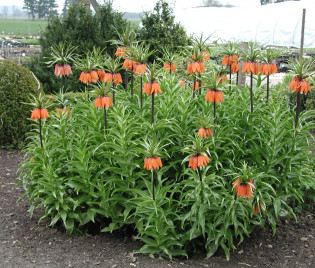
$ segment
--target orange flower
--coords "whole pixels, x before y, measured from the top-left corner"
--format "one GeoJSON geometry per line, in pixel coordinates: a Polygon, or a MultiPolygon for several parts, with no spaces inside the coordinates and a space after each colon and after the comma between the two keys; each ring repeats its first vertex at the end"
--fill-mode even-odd
{"type": "Polygon", "coordinates": [[[236,197],[240,197],[239,196],[243,197],[247,197],[249,201],[252,197],[253,193],[252,188],[255,188],[252,181],[250,180],[246,183],[241,183],[240,179],[238,179],[232,183],[234,188],[236,189],[236,197]]]}
{"type": "Polygon", "coordinates": [[[99,70],[101,69],[97,70],[97,72],[98,76],[101,81],[105,81],[104,80],[106,74],[104,70],[99,70]]]}
{"type": "Polygon", "coordinates": [[[145,159],[144,168],[148,170],[158,169],[163,167],[161,159],[159,156],[155,156],[157,157],[148,157],[145,159]]]}
{"type": "Polygon", "coordinates": [[[233,62],[231,66],[231,72],[236,73],[240,72],[239,71],[239,66],[240,66],[239,62],[233,62]]]}
{"type": "Polygon", "coordinates": [[[71,74],[73,74],[71,68],[69,64],[66,64],[62,65],[56,64],[55,67],[55,75],[58,76],[65,76],[71,74]]]}
{"type": "Polygon", "coordinates": [[[57,117],[61,117],[61,115],[67,116],[65,117],[68,118],[70,114],[70,108],[68,107],[64,108],[66,109],[59,107],[57,107],[57,109],[56,113],[57,117]]]}
{"type": "Polygon", "coordinates": [[[203,137],[208,138],[213,135],[212,134],[212,133],[210,128],[200,128],[197,135],[203,137]]]}
{"type": "Polygon", "coordinates": [[[133,66],[134,62],[133,61],[129,59],[125,59],[122,67],[126,68],[131,71],[132,69],[133,71],[133,66]]]}
{"type": "Polygon", "coordinates": [[[134,70],[136,75],[142,75],[146,73],[146,68],[147,68],[146,64],[135,63],[134,66],[134,70]]]}
{"type": "Polygon", "coordinates": [[[205,70],[204,63],[201,61],[197,62],[192,62],[188,64],[187,69],[187,73],[191,74],[204,72],[205,70]]]}
{"type": "Polygon", "coordinates": [[[112,97],[106,96],[102,96],[104,97],[100,97],[96,98],[95,105],[95,107],[102,108],[108,108],[112,106],[113,106],[113,104],[111,98],[112,97]]]}
{"type": "Polygon", "coordinates": [[[259,66],[258,62],[245,62],[243,63],[242,72],[245,73],[252,73],[256,75],[258,74],[259,70],[259,66]]]}
{"type": "Polygon", "coordinates": [[[205,95],[205,100],[211,102],[219,103],[224,101],[224,99],[223,92],[220,90],[213,90],[209,89],[207,92],[206,97],[205,95]]]}
{"type": "Polygon", "coordinates": [[[222,65],[226,65],[230,66],[234,63],[237,63],[238,61],[238,57],[235,53],[234,55],[224,56],[222,61],[222,65]]]}
{"type": "Polygon", "coordinates": [[[220,84],[225,83],[223,82],[227,81],[227,75],[225,74],[219,74],[221,75],[217,75],[216,79],[219,83],[220,84]]]}
{"type": "Polygon", "coordinates": [[[90,70],[91,80],[92,83],[96,83],[99,79],[97,72],[98,71],[92,70],[91,72],[90,70]]]}
{"type": "Polygon", "coordinates": [[[205,50],[202,52],[204,56],[202,60],[202,61],[209,60],[210,60],[210,56],[208,51],[206,50],[205,50]]]}
{"type": "Polygon", "coordinates": [[[122,78],[120,73],[115,73],[113,74],[109,73],[105,73],[105,75],[103,81],[110,83],[114,83],[116,85],[120,83],[122,83],[122,78]]]}
{"type": "Polygon", "coordinates": [[[31,115],[31,119],[33,120],[46,119],[50,117],[47,111],[47,109],[43,108],[41,109],[37,108],[33,110],[31,115]]]}
{"type": "Polygon", "coordinates": [[[207,163],[210,162],[210,159],[206,156],[198,154],[194,155],[193,154],[190,158],[189,164],[188,167],[190,167],[194,169],[195,170],[198,168],[196,167],[207,166],[207,163]]]}
{"type": "Polygon", "coordinates": [[[86,84],[90,83],[92,80],[90,73],[85,72],[81,72],[81,74],[79,78],[80,81],[86,84]]]}
{"type": "Polygon", "coordinates": [[[143,93],[147,93],[147,95],[155,94],[160,93],[162,93],[160,86],[158,82],[148,83],[148,82],[144,84],[143,93]]]}
{"type": "Polygon", "coordinates": [[[179,86],[184,86],[185,84],[185,82],[186,81],[182,80],[179,82],[179,86]]]}
{"type": "Polygon", "coordinates": [[[115,56],[124,58],[126,57],[126,53],[128,50],[128,48],[126,47],[118,47],[115,53],[115,56]]]}
{"type": "Polygon", "coordinates": [[[199,85],[200,83],[200,86],[203,86],[203,82],[199,83],[200,82],[199,81],[195,81],[192,87],[193,90],[198,90],[199,89],[199,85]]]}
{"type": "Polygon", "coordinates": [[[263,204],[260,200],[259,205],[256,203],[253,210],[254,215],[258,213],[260,213],[260,208],[262,208],[263,204]]]}
{"type": "Polygon", "coordinates": [[[293,90],[298,93],[304,93],[306,94],[311,91],[310,85],[309,82],[304,79],[300,80],[299,78],[295,77],[294,76],[290,83],[289,89],[293,90]]]}
{"type": "Polygon", "coordinates": [[[261,64],[259,68],[259,72],[264,75],[269,75],[275,73],[279,72],[278,71],[277,67],[275,63],[269,63],[271,64],[263,63],[265,64],[261,64]]]}
{"type": "Polygon", "coordinates": [[[176,68],[175,63],[164,63],[163,69],[164,71],[168,71],[169,73],[170,69],[173,73],[174,72],[176,71],[176,68]]]}

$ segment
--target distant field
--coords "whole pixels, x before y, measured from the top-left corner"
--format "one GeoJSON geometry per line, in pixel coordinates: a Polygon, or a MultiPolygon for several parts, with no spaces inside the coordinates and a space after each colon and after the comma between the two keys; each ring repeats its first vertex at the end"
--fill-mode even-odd
{"type": "Polygon", "coordinates": [[[4,34],[25,35],[38,35],[40,31],[44,29],[47,24],[47,21],[40,20],[36,20],[20,19],[0,19],[0,34],[4,34]]]}

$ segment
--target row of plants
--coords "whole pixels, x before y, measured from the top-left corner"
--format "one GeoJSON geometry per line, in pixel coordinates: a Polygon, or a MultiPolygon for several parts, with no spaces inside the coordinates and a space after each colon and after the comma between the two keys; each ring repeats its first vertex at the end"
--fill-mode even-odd
{"type": "MultiPolygon", "coordinates": [[[[309,120],[314,115],[314,111],[302,112],[299,121],[293,121],[294,115],[283,94],[271,90],[272,97],[265,99],[269,94],[261,84],[258,77],[255,83],[257,52],[253,44],[243,57],[246,63],[243,71],[250,74],[251,80],[250,86],[243,88],[233,84],[221,72],[222,68],[209,61],[202,38],[190,49],[190,58],[187,69],[193,83],[182,83],[183,76],[176,74],[170,50],[164,58],[164,74],[157,64],[147,65],[146,60],[151,53],[146,45],[133,44],[126,49],[121,47],[115,53],[125,58],[124,66],[131,73],[123,88],[117,72],[109,66],[120,68],[119,61],[107,57],[105,61],[99,50],[94,50],[76,65],[82,68],[80,80],[87,85],[83,98],[71,101],[67,100],[62,92],[56,98],[60,110],[48,112],[44,97],[35,98],[32,119],[37,120],[26,150],[28,158],[21,167],[21,179],[31,204],[30,213],[36,208],[44,207],[42,218],[49,218],[52,226],[60,221],[69,233],[81,233],[89,223],[95,222],[102,231],[112,231],[129,225],[144,245],[138,252],[171,257],[180,255],[187,256],[204,248],[209,258],[221,247],[228,258],[232,249],[254,230],[256,226],[264,227],[269,222],[275,231],[278,217],[290,214],[295,217],[292,207],[293,203],[303,201],[303,188],[314,189],[314,160],[310,152],[315,148],[309,131],[315,124],[309,120]],[[141,78],[134,80],[133,72],[141,78]],[[108,66],[105,71],[99,66],[108,66]],[[94,77],[94,82],[85,77],[94,77]]],[[[289,86],[299,94],[304,93],[304,79],[312,75],[310,62],[300,60],[292,64],[294,78],[289,86]]],[[[60,75],[64,81],[68,73],[60,70],[70,62],[58,62],[59,57],[55,57],[49,64],[55,64],[56,75],[60,75]]],[[[228,54],[222,63],[235,68],[239,61],[229,51],[235,48],[230,44],[227,48],[228,54]]],[[[273,72],[272,62],[268,62],[268,68],[260,67],[267,76],[273,72]]]]}

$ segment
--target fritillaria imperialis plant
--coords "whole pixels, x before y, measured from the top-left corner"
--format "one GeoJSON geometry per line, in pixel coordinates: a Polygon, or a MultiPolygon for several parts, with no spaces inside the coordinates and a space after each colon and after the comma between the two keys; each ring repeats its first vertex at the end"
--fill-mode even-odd
{"type": "Polygon", "coordinates": [[[51,57],[49,57],[49,61],[45,62],[50,66],[55,66],[55,75],[57,76],[61,76],[62,78],[62,84],[63,92],[65,92],[66,88],[66,79],[65,77],[73,73],[70,65],[74,60],[75,53],[73,52],[75,51],[77,47],[71,45],[71,43],[67,45],[61,42],[61,43],[53,45],[51,48],[51,57]]]}
{"type": "Polygon", "coordinates": [[[34,96],[32,96],[33,98],[33,102],[28,104],[34,107],[34,110],[32,111],[31,118],[33,120],[38,120],[39,124],[39,130],[40,142],[42,149],[43,147],[42,128],[42,120],[48,119],[50,117],[46,108],[48,107],[47,103],[47,99],[45,99],[45,97],[41,92],[38,97],[34,96]]]}
{"type": "Polygon", "coordinates": [[[275,62],[274,61],[282,54],[281,51],[276,50],[272,49],[267,49],[263,51],[261,55],[261,64],[259,68],[259,72],[263,75],[266,75],[267,79],[267,103],[269,99],[269,77],[270,75],[278,72],[277,66],[275,62]]]}
{"type": "Polygon", "coordinates": [[[94,106],[97,108],[102,109],[104,109],[104,123],[105,135],[107,132],[107,110],[108,108],[113,106],[113,103],[111,97],[109,96],[110,88],[110,84],[108,84],[104,82],[99,82],[95,85],[93,85],[94,90],[92,92],[93,94],[96,98],[94,106]]]}
{"type": "Polygon", "coordinates": [[[119,59],[118,59],[109,58],[105,59],[104,65],[106,69],[106,72],[103,81],[108,82],[106,83],[111,83],[112,85],[113,102],[115,105],[115,85],[122,83],[122,78],[120,73],[118,72],[122,69],[121,66],[122,65],[119,61],[119,59]]]}
{"type": "Polygon", "coordinates": [[[259,72],[259,65],[258,60],[260,56],[261,50],[256,47],[255,43],[251,42],[250,42],[248,47],[248,51],[242,51],[242,59],[243,63],[242,72],[250,74],[250,108],[251,114],[253,111],[253,75],[257,75],[259,72]]]}
{"type": "Polygon", "coordinates": [[[173,48],[163,48],[162,51],[163,57],[158,60],[163,63],[163,69],[165,72],[169,72],[171,74],[176,71],[176,62],[179,56],[179,54],[175,52],[173,48]]]}
{"type": "Polygon", "coordinates": [[[237,198],[239,197],[246,198],[250,201],[253,195],[253,191],[255,190],[255,186],[253,182],[253,175],[252,168],[248,167],[246,163],[244,163],[242,169],[239,169],[240,172],[237,176],[236,180],[232,183],[233,187],[234,190],[235,188],[235,197],[237,198]]]}
{"type": "Polygon", "coordinates": [[[231,91],[231,86],[232,82],[231,80],[232,72],[238,74],[239,68],[239,60],[238,62],[239,57],[238,56],[239,52],[239,48],[236,43],[228,42],[229,43],[222,47],[222,55],[224,55],[222,62],[222,65],[227,66],[229,66],[229,77],[230,89],[231,91]]]}
{"type": "Polygon", "coordinates": [[[295,125],[297,128],[301,106],[301,93],[308,94],[311,90],[309,82],[305,79],[312,79],[315,73],[314,68],[315,61],[311,59],[307,59],[301,58],[299,59],[295,59],[290,61],[289,64],[289,72],[294,76],[292,80],[291,81],[289,88],[290,89],[297,93],[297,99],[296,112],[295,125]]]}

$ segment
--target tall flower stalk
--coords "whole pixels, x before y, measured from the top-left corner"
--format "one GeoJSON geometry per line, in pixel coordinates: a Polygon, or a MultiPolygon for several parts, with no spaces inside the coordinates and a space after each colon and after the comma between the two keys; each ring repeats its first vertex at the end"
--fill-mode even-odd
{"type": "Polygon", "coordinates": [[[159,66],[155,63],[148,65],[146,76],[148,82],[147,82],[144,84],[143,93],[147,93],[148,97],[150,95],[152,96],[151,111],[151,122],[153,125],[154,121],[154,98],[158,93],[162,93],[162,91],[159,84],[158,79],[160,76],[160,70],[159,66]]]}
{"type": "Polygon", "coordinates": [[[74,51],[75,51],[77,47],[71,45],[71,42],[70,44],[66,44],[61,42],[61,43],[53,45],[51,48],[51,56],[47,58],[50,60],[45,63],[49,65],[49,67],[54,66],[55,70],[55,75],[61,77],[62,79],[62,87],[64,93],[66,89],[66,76],[73,74],[72,71],[70,64],[74,61],[74,55],[75,55],[74,51]]]}
{"type": "Polygon", "coordinates": [[[178,58],[179,55],[175,52],[173,48],[162,48],[162,51],[163,57],[159,59],[162,62],[163,66],[163,70],[168,73],[171,74],[176,71],[176,62],[178,58]]]}
{"type": "Polygon", "coordinates": [[[290,89],[297,93],[296,115],[295,122],[295,127],[297,127],[301,108],[301,94],[308,94],[311,90],[309,82],[305,79],[312,79],[315,73],[315,71],[313,71],[314,67],[315,61],[311,59],[307,60],[309,59],[299,58],[301,59],[295,59],[290,61],[289,64],[289,72],[294,76],[292,80],[291,81],[289,88],[290,89]]]}
{"type": "Polygon", "coordinates": [[[102,81],[103,82],[99,82],[95,85],[93,85],[94,90],[92,92],[93,94],[96,98],[94,106],[97,108],[103,109],[104,111],[104,131],[106,135],[107,133],[107,128],[108,130],[107,124],[108,126],[107,117],[107,110],[108,108],[113,106],[113,103],[111,97],[109,96],[110,88],[110,84],[108,84],[102,81]]]}
{"type": "Polygon", "coordinates": [[[250,201],[252,197],[255,189],[255,186],[253,180],[253,172],[251,167],[248,167],[246,163],[244,163],[242,168],[238,170],[240,170],[239,174],[236,175],[236,180],[232,183],[233,187],[234,190],[235,188],[235,198],[246,198],[250,201]]]}
{"type": "Polygon", "coordinates": [[[248,51],[243,51],[242,53],[242,57],[243,63],[242,72],[250,74],[250,110],[252,114],[253,112],[253,75],[257,75],[259,72],[259,65],[258,60],[260,56],[260,51],[253,42],[249,43],[248,51]]]}
{"type": "Polygon", "coordinates": [[[104,64],[106,72],[103,81],[113,84],[112,85],[112,98],[114,105],[115,103],[115,86],[121,83],[122,83],[122,78],[120,73],[118,72],[122,70],[121,65],[122,65],[119,61],[119,59],[107,58],[106,57],[104,64]]]}
{"type": "Polygon", "coordinates": [[[46,108],[48,107],[47,102],[44,97],[44,94],[40,93],[38,97],[32,95],[34,102],[30,103],[29,104],[34,107],[34,110],[32,111],[31,118],[33,120],[38,120],[39,126],[39,132],[41,148],[43,148],[42,128],[42,120],[48,119],[50,117],[46,108]]]}
{"type": "Polygon", "coordinates": [[[227,66],[229,66],[229,84],[230,84],[229,88],[231,91],[232,79],[232,72],[234,73],[238,73],[239,69],[239,64],[238,60],[239,58],[238,56],[239,52],[239,48],[236,43],[229,42],[227,45],[222,48],[222,52],[223,56],[222,65],[227,66]]]}
{"type": "Polygon", "coordinates": [[[281,51],[270,49],[266,49],[268,50],[263,51],[261,57],[261,62],[262,62],[259,68],[259,72],[263,75],[266,75],[267,81],[266,85],[267,87],[267,102],[268,104],[269,96],[269,77],[270,75],[278,72],[278,70],[275,62],[274,61],[281,55],[281,51]]]}

